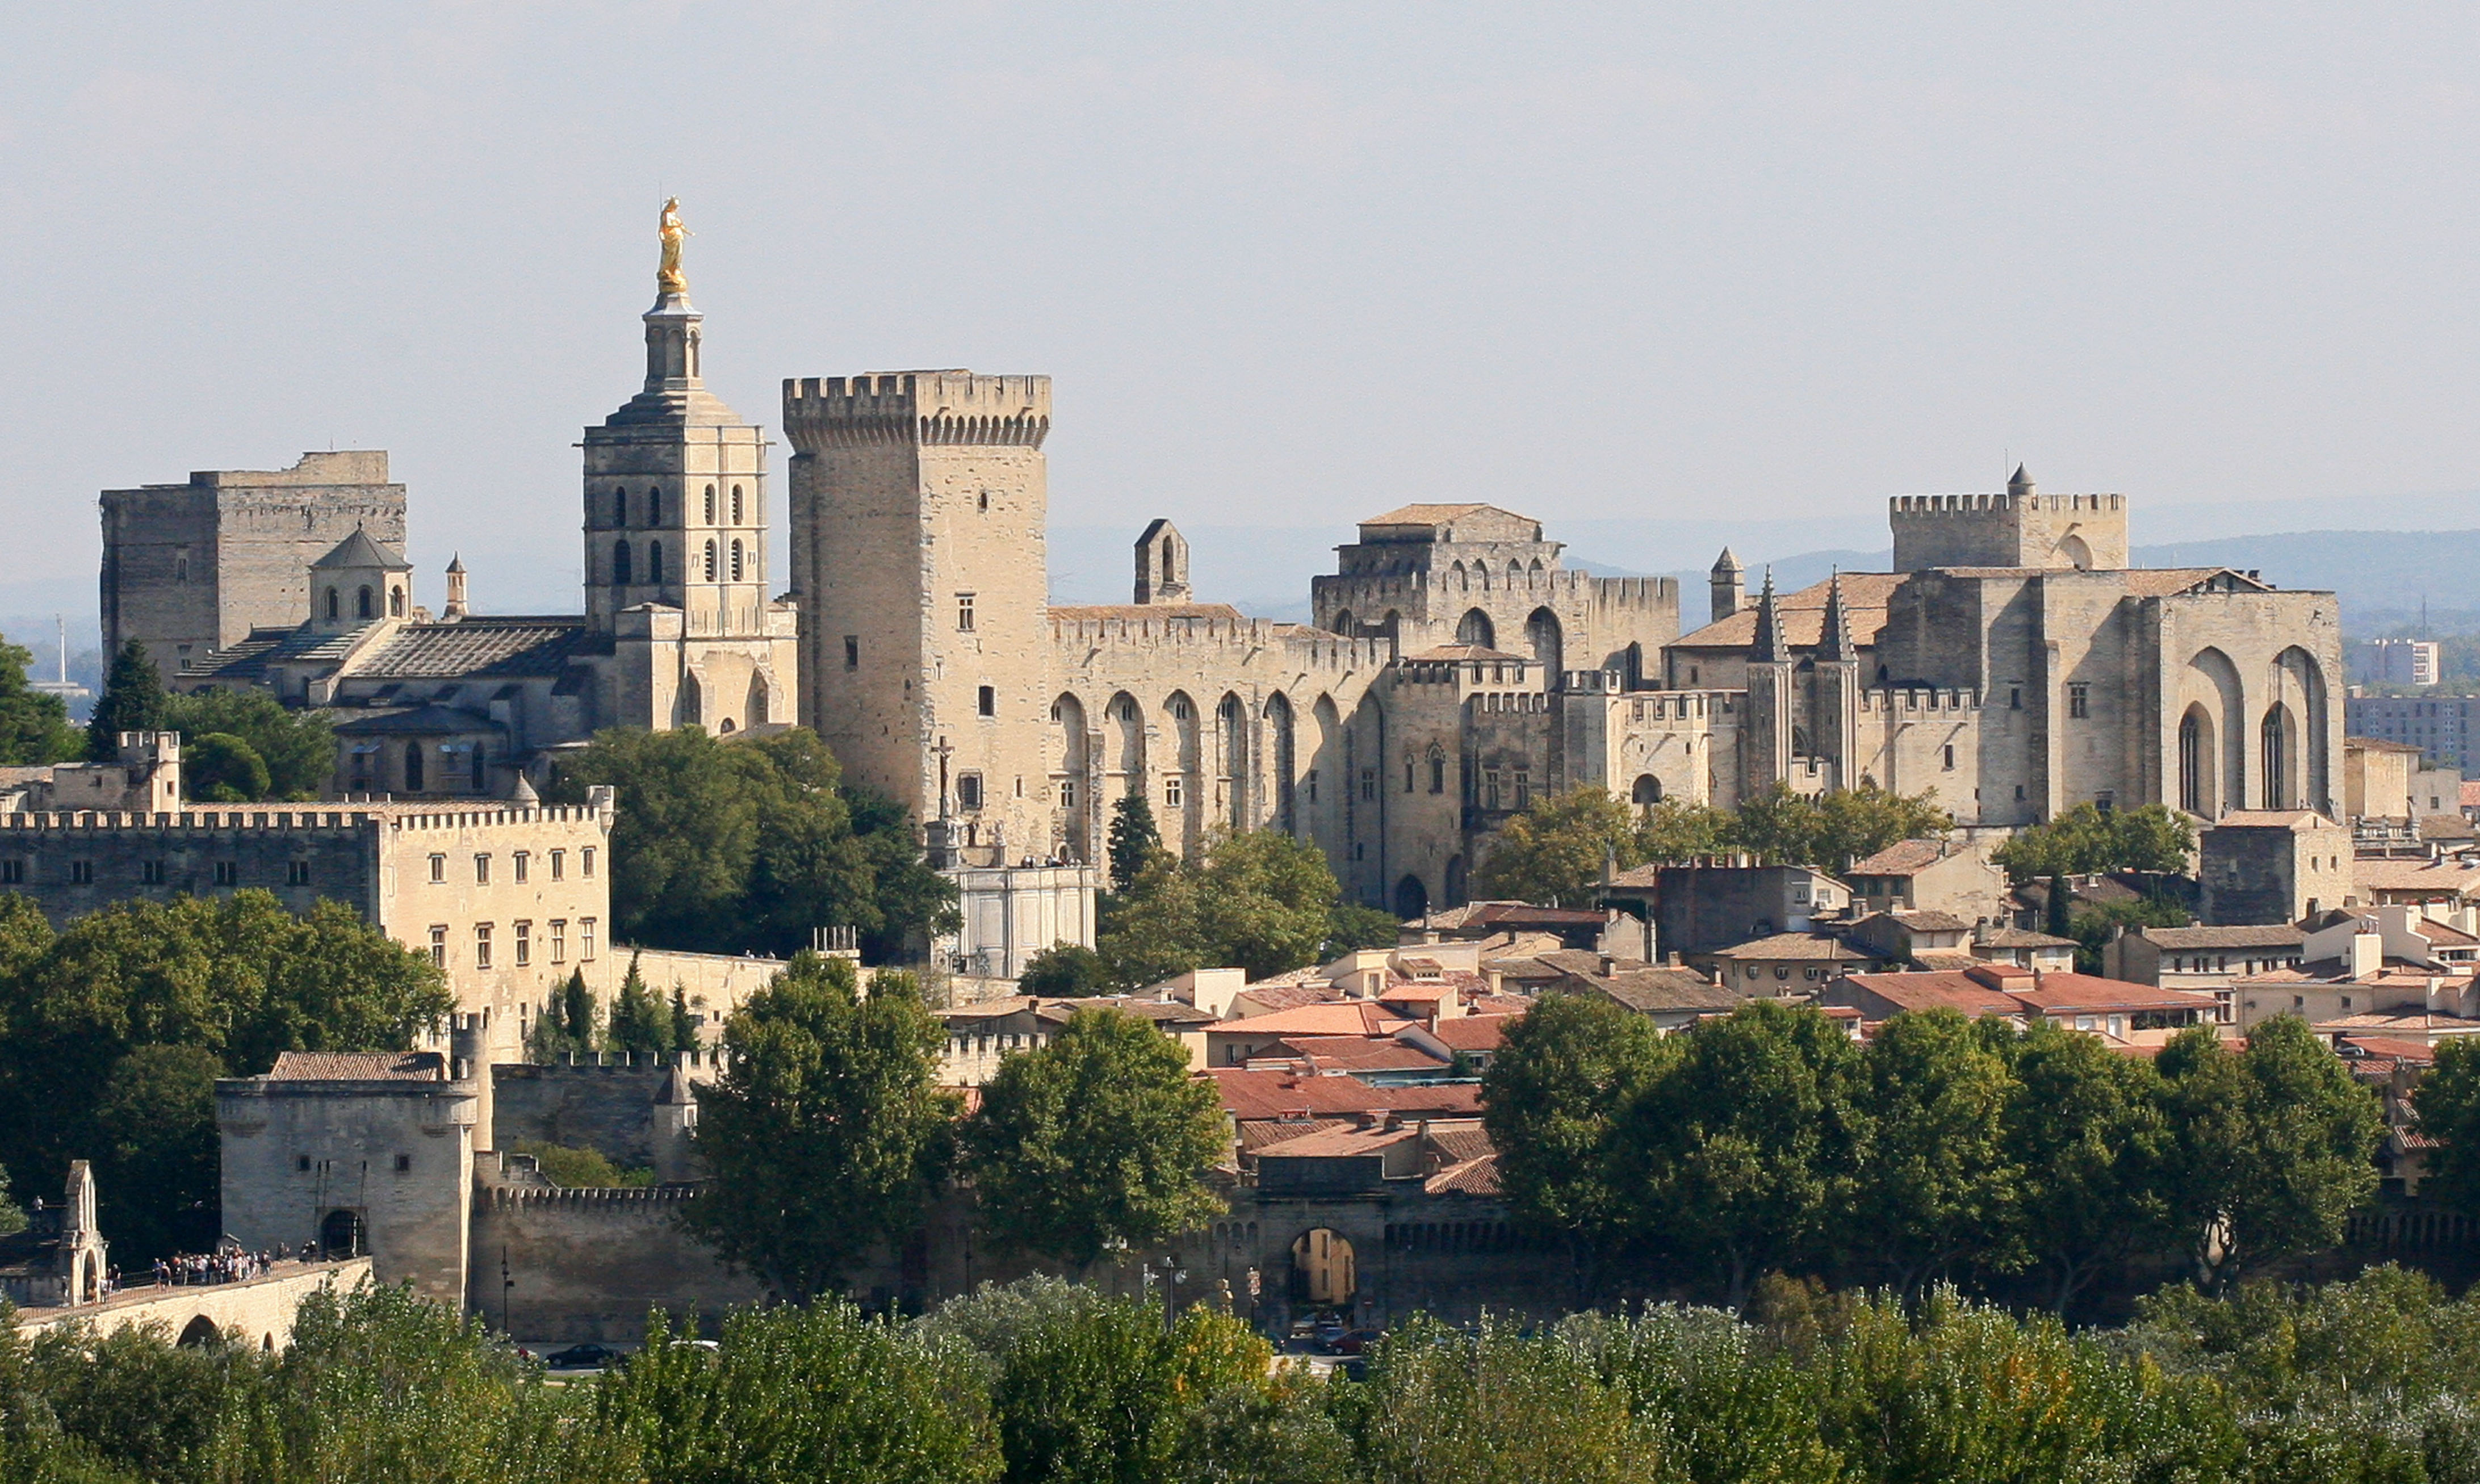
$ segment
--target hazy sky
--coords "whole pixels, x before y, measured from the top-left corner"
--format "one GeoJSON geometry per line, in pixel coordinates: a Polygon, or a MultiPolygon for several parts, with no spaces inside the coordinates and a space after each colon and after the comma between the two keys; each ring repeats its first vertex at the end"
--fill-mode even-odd
{"type": "Polygon", "coordinates": [[[934,365],[1054,376],[1053,522],[1336,525],[1407,499],[1485,499],[1548,519],[1876,519],[1887,492],[1995,488],[2017,456],[2052,490],[2119,489],[2151,505],[2480,489],[2474,162],[2480,159],[2480,11],[2458,6],[1472,5],[229,4],[54,6],[15,13],[0,61],[0,259],[12,324],[0,374],[0,545],[11,579],[91,573],[97,488],[181,478],[191,468],[282,466],[305,448],[385,447],[410,490],[425,598],[451,548],[465,551],[484,608],[575,601],[579,433],[634,390],[661,194],[683,197],[712,385],[747,418],[776,425],[781,378],[934,365]]]}

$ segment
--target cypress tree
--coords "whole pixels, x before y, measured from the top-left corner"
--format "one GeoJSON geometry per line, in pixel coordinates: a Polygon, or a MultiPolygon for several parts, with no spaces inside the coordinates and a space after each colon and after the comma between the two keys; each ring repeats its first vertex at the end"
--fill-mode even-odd
{"type": "Polygon", "coordinates": [[[1130,890],[1150,858],[1161,850],[1161,835],[1147,797],[1141,789],[1133,789],[1115,803],[1108,833],[1109,873],[1113,891],[1124,894],[1130,890]]]}
{"type": "Polygon", "coordinates": [[[157,730],[163,728],[168,701],[158,669],[139,641],[133,639],[123,646],[112,660],[102,696],[98,699],[88,729],[88,755],[91,761],[112,761],[117,756],[117,734],[123,731],[157,730]]]}

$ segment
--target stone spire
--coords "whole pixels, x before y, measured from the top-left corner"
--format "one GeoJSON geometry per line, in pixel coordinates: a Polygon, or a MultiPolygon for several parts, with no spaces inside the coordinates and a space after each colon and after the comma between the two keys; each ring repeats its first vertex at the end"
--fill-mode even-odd
{"type": "Polygon", "coordinates": [[[2010,498],[2019,499],[2028,498],[2035,494],[2035,484],[2021,462],[2009,480],[2007,492],[2010,498]]]}
{"type": "Polygon", "coordinates": [[[1770,566],[1766,571],[1763,587],[1758,600],[1754,643],[1750,663],[1789,663],[1792,658],[1777,607],[1771,572],[1770,566]]]}
{"type": "Polygon", "coordinates": [[[446,595],[442,617],[448,621],[461,620],[468,615],[467,571],[461,561],[461,553],[453,554],[446,572],[446,595]]]}
{"type": "Polygon", "coordinates": [[[1858,658],[1850,630],[1838,571],[1830,580],[1820,644],[1820,659],[1840,663],[1856,663],[1858,658]]]}

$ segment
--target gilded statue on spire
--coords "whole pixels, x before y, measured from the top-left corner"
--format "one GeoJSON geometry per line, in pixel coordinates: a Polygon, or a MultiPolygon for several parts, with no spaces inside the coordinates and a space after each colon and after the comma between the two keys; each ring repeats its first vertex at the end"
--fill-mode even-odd
{"type": "Polygon", "coordinates": [[[666,198],[661,210],[659,227],[661,248],[658,276],[659,294],[664,296],[685,295],[686,284],[682,266],[682,244],[687,234],[680,215],[678,198],[666,198]]]}

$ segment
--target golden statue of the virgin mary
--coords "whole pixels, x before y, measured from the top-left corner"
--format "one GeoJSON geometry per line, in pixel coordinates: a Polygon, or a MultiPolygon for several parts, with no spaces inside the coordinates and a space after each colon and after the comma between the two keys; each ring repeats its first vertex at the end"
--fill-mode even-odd
{"type": "Polygon", "coordinates": [[[686,233],[680,215],[678,198],[666,199],[661,210],[659,227],[661,248],[658,275],[659,294],[666,296],[686,294],[686,284],[682,266],[682,248],[686,233]]]}

